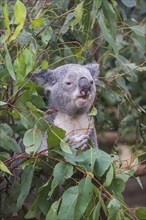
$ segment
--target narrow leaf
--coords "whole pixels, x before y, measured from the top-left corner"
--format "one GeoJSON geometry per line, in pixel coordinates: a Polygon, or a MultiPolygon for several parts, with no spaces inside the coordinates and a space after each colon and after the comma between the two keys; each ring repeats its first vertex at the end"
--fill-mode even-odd
{"type": "Polygon", "coordinates": [[[6,67],[11,77],[15,80],[16,80],[15,72],[14,71],[12,62],[11,57],[10,55],[6,44],[4,44],[5,52],[6,52],[5,59],[6,67]]]}
{"type": "Polygon", "coordinates": [[[114,40],[116,39],[116,29],[117,29],[116,25],[117,27],[116,22],[116,14],[113,8],[111,3],[109,1],[105,0],[103,2],[103,7],[102,5],[104,15],[108,22],[108,27],[109,25],[110,32],[114,40]]]}
{"type": "Polygon", "coordinates": [[[7,29],[7,33],[5,35],[2,39],[2,43],[3,43],[7,40],[10,35],[10,31],[11,33],[10,29],[10,25],[8,24],[10,24],[8,10],[8,5],[6,1],[5,4],[3,8],[3,10],[4,22],[7,29]]]}
{"type": "Polygon", "coordinates": [[[33,175],[34,171],[34,167],[30,165],[31,166],[27,166],[24,170],[21,177],[21,191],[19,196],[17,200],[17,206],[19,210],[22,206],[29,193],[31,186],[33,175]]]}
{"type": "Polygon", "coordinates": [[[113,166],[111,165],[106,175],[106,181],[105,179],[104,185],[105,187],[110,185],[113,179],[114,175],[114,173],[113,166]]]}
{"type": "Polygon", "coordinates": [[[115,43],[115,41],[112,36],[109,30],[106,26],[105,22],[105,18],[102,11],[99,12],[98,20],[100,27],[103,33],[105,39],[113,49],[116,55],[118,54],[118,49],[115,43]]]}
{"type": "Polygon", "coordinates": [[[61,199],[58,200],[52,204],[52,205],[46,216],[45,220],[57,220],[58,219],[57,216],[58,207],[59,207],[61,199]]]}
{"type": "Polygon", "coordinates": [[[14,13],[15,19],[18,24],[18,26],[16,28],[14,33],[11,37],[9,41],[10,42],[17,38],[17,37],[22,29],[23,28],[26,17],[26,8],[24,4],[19,0],[17,0],[14,6],[14,13]]]}
{"type": "Polygon", "coordinates": [[[93,220],[99,220],[100,215],[100,211],[101,205],[100,200],[95,207],[94,209],[93,216],[93,220]]]}
{"type": "Polygon", "coordinates": [[[0,160],[0,170],[2,170],[4,172],[8,173],[8,174],[12,175],[12,174],[5,164],[0,160]]]}

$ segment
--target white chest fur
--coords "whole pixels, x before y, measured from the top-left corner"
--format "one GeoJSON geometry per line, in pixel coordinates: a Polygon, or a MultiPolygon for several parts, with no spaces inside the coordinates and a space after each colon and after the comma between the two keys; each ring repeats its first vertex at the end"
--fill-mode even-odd
{"type": "Polygon", "coordinates": [[[73,135],[79,133],[85,133],[85,134],[89,131],[87,130],[91,127],[91,123],[92,124],[90,119],[89,119],[87,114],[78,115],[78,116],[74,118],[62,113],[59,113],[56,117],[54,123],[57,126],[65,130],[67,135],[73,135]]]}

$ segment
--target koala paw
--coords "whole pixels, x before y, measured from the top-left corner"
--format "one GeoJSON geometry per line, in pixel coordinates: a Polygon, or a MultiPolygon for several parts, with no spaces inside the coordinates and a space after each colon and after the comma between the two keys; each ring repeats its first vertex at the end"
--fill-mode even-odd
{"type": "Polygon", "coordinates": [[[89,135],[85,134],[78,134],[71,136],[69,139],[69,140],[68,144],[74,149],[79,149],[84,150],[88,148],[88,145],[89,135]]]}

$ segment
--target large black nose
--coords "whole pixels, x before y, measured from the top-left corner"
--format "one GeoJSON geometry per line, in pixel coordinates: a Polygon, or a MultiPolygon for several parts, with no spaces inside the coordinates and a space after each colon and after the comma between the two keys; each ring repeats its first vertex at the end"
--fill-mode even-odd
{"type": "Polygon", "coordinates": [[[83,95],[89,95],[91,91],[91,84],[87,78],[83,77],[82,76],[79,80],[78,85],[80,90],[80,94],[83,95]]]}

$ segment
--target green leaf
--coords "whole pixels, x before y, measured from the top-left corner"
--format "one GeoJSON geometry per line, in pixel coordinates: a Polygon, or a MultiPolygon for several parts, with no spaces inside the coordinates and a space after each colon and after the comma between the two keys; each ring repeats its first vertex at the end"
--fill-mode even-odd
{"type": "Polygon", "coordinates": [[[74,10],[74,14],[75,18],[71,23],[72,31],[74,27],[74,26],[79,23],[82,19],[83,11],[83,6],[84,2],[82,2],[78,4],[74,10]]]}
{"type": "Polygon", "coordinates": [[[39,206],[40,200],[41,199],[37,198],[32,205],[30,209],[29,207],[29,210],[25,216],[25,219],[31,219],[36,217],[40,212],[39,206]]]}
{"type": "Polygon", "coordinates": [[[116,178],[112,181],[112,184],[116,190],[120,191],[118,192],[123,192],[125,188],[125,184],[123,180],[116,178]]]}
{"type": "Polygon", "coordinates": [[[19,196],[17,200],[17,206],[19,210],[22,206],[29,193],[31,186],[33,176],[34,170],[34,168],[31,164],[30,166],[26,166],[22,174],[21,179],[21,191],[19,196]]]}
{"type": "Polygon", "coordinates": [[[0,137],[1,137],[0,141],[1,139],[0,143],[0,147],[1,147],[7,151],[11,151],[21,153],[21,148],[20,148],[15,140],[9,136],[8,136],[6,132],[2,130],[0,130],[0,137]]]}
{"type": "Polygon", "coordinates": [[[121,0],[125,6],[126,5],[128,7],[132,7],[136,6],[136,0],[121,0]]]}
{"type": "Polygon", "coordinates": [[[49,65],[47,60],[43,60],[41,63],[41,68],[43,69],[47,69],[49,65]]]}
{"type": "Polygon", "coordinates": [[[62,140],[61,140],[60,144],[60,148],[61,148],[63,152],[70,154],[72,154],[72,152],[69,146],[69,145],[66,144],[65,139],[64,139],[62,140]]]}
{"type": "Polygon", "coordinates": [[[136,34],[137,35],[138,35],[145,38],[146,32],[146,25],[144,26],[136,25],[131,27],[130,27],[136,34]]]}
{"type": "Polygon", "coordinates": [[[116,33],[117,27],[116,18],[116,14],[113,8],[111,3],[110,3],[106,0],[104,0],[102,6],[104,15],[108,22],[108,24],[110,31],[111,35],[115,41],[116,38],[116,33]]]}
{"type": "Polygon", "coordinates": [[[45,28],[45,29],[41,34],[42,41],[46,46],[48,43],[51,39],[53,32],[52,28],[50,27],[49,27],[45,28]]]}
{"type": "Polygon", "coordinates": [[[98,152],[94,167],[95,176],[96,175],[100,177],[104,175],[104,174],[108,169],[112,162],[110,155],[106,153],[103,151],[98,150],[98,152]]]}
{"type": "Polygon", "coordinates": [[[0,170],[2,170],[4,172],[8,173],[8,174],[12,175],[12,174],[5,164],[0,160],[0,170]]]}
{"type": "Polygon", "coordinates": [[[34,19],[31,23],[31,27],[37,27],[43,25],[45,20],[44,18],[38,18],[34,19]]]}
{"type": "Polygon", "coordinates": [[[59,211],[58,215],[58,219],[65,219],[74,220],[75,206],[77,201],[78,191],[78,186],[75,186],[68,188],[64,193],[62,197],[62,201],[59,211]]]}
{"type": "Polygon", "coordinates": [[[16,80],[15,72],[14,71],[12,62],[11,57],[10,55],[6,44],[4,44],[5,52],[6,53],[5,58],[6,67],[11,77],[15,80],[16,80]]]}
{"type": "Polygon", "coordinates": [[[104,199],[102,197],[101,193],[98,188],[94,185],[93,184],[93,188],[94,192],[98,198],[101,205],[106,216],[107,216],[107,205],[105,203],[104,199]]]}
{"type": "Polygon", "coordinates": [[[61,28],[60,32],[63,34],[65,34],[68,30],[70,25],[70,21],[73,19],[74,15],[74,13],[69,13],[66,17],[65,21],[62,27],[61,28]]]}
{"type": "Polygon", "coordinates": [[[9,41],[10,42],[17,38],[17,37],[22,29],[23,29],[24,23],[26,18],[26,14],[27,12],[24,4],[19,0],[17,0],[14,6],[14,13],[15,19],[18,24],[18,25],[15,30],[13,35],[11,37],[9,41]]]}
{"type": "Polygon", "coordinates": [[[83,215],[87,208],[89,203],[91,200],[93,192],[92,181],[91,182],[92,178],[89,176],[87,176],[87,177],[81,180],[78,186],[78,193],[77,202],[75,208],[75,212],[74,219],[80,219],[83,215]]]}
{"type": "Polygon", "coordinates": [[[48,199],[47,197],[48,200],[52,198],[51,197],[54,192],[54,191],[58,185],[58,181],[57,183],[56,179],[53,179],[52,183],[51,184],[51,189],[48,194],[48,199]]]}
{"type": "Polygon", "coordinates": [[[60,143],[61,141],[64,137],[66,132],[62,129],[56,126],[53,125],[49,127],[48,132],[48,138],[47,140],[48,146],[60,146],[60,143]]]}
{"type": "Polygon", "coordinates": [[[23,49],[19,54],[17,58],[15,59],[14,64],[14,68],[17,75],[17,80],[23,81],[28,74],[33,70],[35,63],[35,59],[36,57],[34,53],[31,48],[28,47],[28,48],[23,49]]]}
{"type": "Polygon", "coordinates": [[[31,152],[36,153],[38,149],[40,146],[42,139],[42,134],[40,130],[36,128],[35,128],[28,130],[25,134],[23,140],[23,142],[26,148],[26,152],[29,153],[31,152]],[[27,148],[28,147],[30,148],[27,148]]]}
{"type": "Polygon", "coordinates": [[[121,205],[119,201],[117,199],[113,198],[108,204],[107,209],[108,207],[108,219],[110,220],[117,219],[121,219],[117,216],[119,216],[119,211],[121,207],[121,205]]]}
{"type": "Polygon", "coordinates": [[[3,10],[4,22],[7,29],[7,33],[5,35],[2,39],[2,43],[4,43],[9,37],[11,32],[10,29],[9,12],[8,14],[8,5],[6,1],[5,4],[3,8],[3,10]]]}
{"type": "Polygon", "coordinates": [[[135,209],[135,213],[136,217],[140,220],[145,220],[146,218],[146,207],[143,207],[135,209]]]}
{"type": "Polygon", "coordinates": [[[116,55],[118,55],[118,49],[116,45],[115,41],[110,32],[110,31],[106,26],[105,22],[105,18],[103,14],[103,12],[101,9],[99,13],[98,12],[98,17],[97,19],[99,23],[101,29],[105,39],[113,49],[116,55]]]}
{"type": "Polygon", "coordinates": [[[51,207],[48,212],[46,216],[45,220],[57,220],[58,219],[57,214],[58,209],[60,204],[61,199],[58,200],[51,205],[51,207]]]}
{"type": "Polygon", "coordinates": [[[120,69],[122,69],[125,73],[126,77],[129,81],[136,82],[137,82],[138,78],[135,72],[135,71],[137,67],[135,63],[130,63],[129,60],[128,60],[124,57],[120,55],[119,54],[117,61],[118,66],[119,64],[120,69]]]}
{"type": "Polygon", "coordinates": [[[65,180],[66,179],[70,178],[73,174],[73,167],[72,165],[61,162],[57,164],[54,169],[53,172],[54,179],[59,183],[57,184],[62,184],[65,180]]]}
{"type": "Polygon", "coordinates": [[[99,220],[100,214],[101,205],[100,200],[95,207],[93,213],[93,220],[99,220]]]}
{"type": "Polygon", "coordinates": [[[110,202],[108,204],[107,208],[109,209],[113,207],[116,207],[117,209],[121,207],[120,202],[116,199],[112,198],[114,199],[110,200],[110,202]]]}
{"type": "Polygon", "coordinates": [[[76,155],[76,160],[75,160],[78,164],[79,162],[79,165],[83,166],[87,172],[93,172],[94,167],[96,159],[97,159],[98,155],[99,153],[100,155],[100,150],[93,148],[88,149],[90,150],[79,152],[77,157],[76,155]]]}
{"type": "Polygon", "coordinates": [[[112,165],[111,165],[106,175],[106,179],[103,185],[105,186],[105,187],[110,185],[113,179],[114,175],[114,170],[112,165]]]}
{"type": "Polygon", "coordinates": [[[102,0],[95,0],[93,1],[92,12],[92,16],[93,16],[92,20],[91,29],[93,28],[96,18],[98,11],[102,4],[102,0]]]}
{"type": "Polygon", "coordinates": [[[97,114],[97,109],[94,107],[93,107],[88,115],[91,116],[96,116],[97,114]]]}

